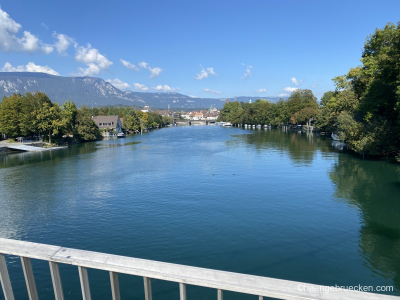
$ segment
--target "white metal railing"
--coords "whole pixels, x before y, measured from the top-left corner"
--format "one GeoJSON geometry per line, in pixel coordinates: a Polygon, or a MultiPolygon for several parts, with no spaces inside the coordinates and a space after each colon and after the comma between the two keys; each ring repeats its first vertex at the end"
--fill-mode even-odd
{"type": "Polygon", "coordinates": [[[376,300],[387,299],[400,300],[400,297],[356,291],[345,290],[333,291],[329,293],[322,292],[330,287],[313,285],[317,289],[299,291],[298,286],[303,285],[310,286],[306,283],[221,271],[161,262],[114,255],[49,245],[0,238],[0,278],[4,294],[6,300],[15,300],[5,260],[4,254],[20,256],[28,293],[30,300],[38,300],[38,296],[30,258],[49,261],[51,276],[56,300],[64,300],[63,291],[58,263],[74,265],[78,267],[83,300],[91,300],[91,298],[87,268],[109,271],[113,300],[120,300],[120,295],[118,279],[118,273],[142,276],[144,281],[145,300],[152,300],[151,283],[151,278],[175,282],[179,283],[180,295],[180,300],[186,300],[186,284],[212,288],[217,289],[217,299],[222,300],[224,290],[259,296],[260,300],[264,297],[293,300],[318,299],[336,300],[343,299],[363,299],[376,300]]]}

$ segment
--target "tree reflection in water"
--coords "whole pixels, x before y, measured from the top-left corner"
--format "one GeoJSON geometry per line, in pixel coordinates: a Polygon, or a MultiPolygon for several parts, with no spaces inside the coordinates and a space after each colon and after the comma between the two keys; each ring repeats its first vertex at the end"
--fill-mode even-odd
{"type": "Polygon", "coordinates": [[[361,214],[362,226],[360,232],[359,244],[361,256],[365,259],[365,265],[375,273],[377,273],[383,277],[392,279],[396,288],[400,290],[400,177],[399,166],[388,162],[380,161],[363,160],[348,154],[339,155],[337,162],[330,173],[330,178],[336,187],[336,192],[335,196],[343,201],[347,202],[350,206],[358,208],[361,214]]]}
{"type": "Polygon", "coordinates": [[[286,131],[278,129],[264,129],[260,130],[248,130],[252,134],[233,135],[236,139],[227,141],[228,146],[238,143],[244,142],[258,151],[265,150],[274,150],[284,154],[288,153],[291,160],[294,164],[310,165],[318,152],[327,153],[331,153],[334,148],[329,144],[325,138],[321,138],[312,133],[299,131],[286,131]]]}
{"type": "Polygon", "coordinates": [[[319,152],[324,157],[330,158],[335,157],[336,162],[329,174],[330,179],[335,186],[335,197],[360,211],[361,226],[359,240],[359,253],[364,260],[364,265],[380,276],[392,280],[397,290],[400,290],[400,165],[384,161],[363,160],[359,156],[346,153],[337,156],[337,152],[346,149],[342,142],[335,142],[330,139],[322,138],[309,133],[292,131],[282,132],[281,130],[257,131],[251,130],[251,134],[235,135],[235,139],[229,140],[227,146],[243,142],[257,151],[269,151],[274,150],[283,153],[288,153],[291,160],[295,165],[311,165],[319,152]]]}

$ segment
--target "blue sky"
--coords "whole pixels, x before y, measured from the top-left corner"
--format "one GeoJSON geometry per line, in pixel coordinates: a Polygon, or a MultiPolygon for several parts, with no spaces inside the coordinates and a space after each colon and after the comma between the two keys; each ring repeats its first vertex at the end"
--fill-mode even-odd
{"type": "Polygon", "coordinates": [[[5,71],[43,71],[64,76],[75,76],[90,75],[108,80],[118,87],[135,91],[174,91],[198,97],[270,96],[289,95],[294,88],[311,88],[317,97],[334,88],[331,78],[348,72],[349,68],[359,65],[362,49],[366,37],[389,22],[397,23],[400,19],[400,1],[287,1],[234,1],[116,1],[31,1],[14,0],[4,2],[0,2],[0,70],[5,71]]]}

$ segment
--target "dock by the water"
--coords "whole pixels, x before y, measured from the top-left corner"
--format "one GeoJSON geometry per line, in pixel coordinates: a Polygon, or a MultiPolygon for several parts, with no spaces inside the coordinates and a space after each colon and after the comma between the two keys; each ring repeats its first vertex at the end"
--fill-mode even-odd
{"type": "Polygon", "coordinates": [[[12,150],[28,152],[38,152],[54,150],[63,149],[67,148],[67,146],[61,147],[50,147],[46,148],[39,146],[33,144],[35,143],[15,143],[4,142],[0,143],[0,149],[7,150],[12,150]]]}

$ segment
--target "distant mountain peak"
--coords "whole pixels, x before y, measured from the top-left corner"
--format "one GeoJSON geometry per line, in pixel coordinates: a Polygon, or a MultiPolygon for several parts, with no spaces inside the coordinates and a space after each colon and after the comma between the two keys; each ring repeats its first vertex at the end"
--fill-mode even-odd
{"type": "MultiPolygon", "coordinates": [[[[216,105],[217,108],[222,108],[226,98],[198,98],[181,94],[176,92],[144,92],[122,91],[115,87],[110,83],[100,78],[88,76],[75,77],[67,77],[51,75],[46,73],[26,72],[0,72],[0,100],[5,96],[10,96],[14,93],[22,93],[40,91],[46,93],[52,101],[62,104],[67,100],[71,100],[79,107],[85,105],[89,107],[108,106],[142,106],[147,105],[154,108],[167,108],[168,106],[172,109],[208,108],[212,105],[216,105]]],[[[237,101],[242,101],[247,102],[250,100],[254,101],[261,97],[243,97],[236,97],[237,101]]],[[[278,97],[268,97],[268,100],[274,102],[278,100],[278,97]]],[[[231,97],[230,101],[236,100],[231,97]]]]}

